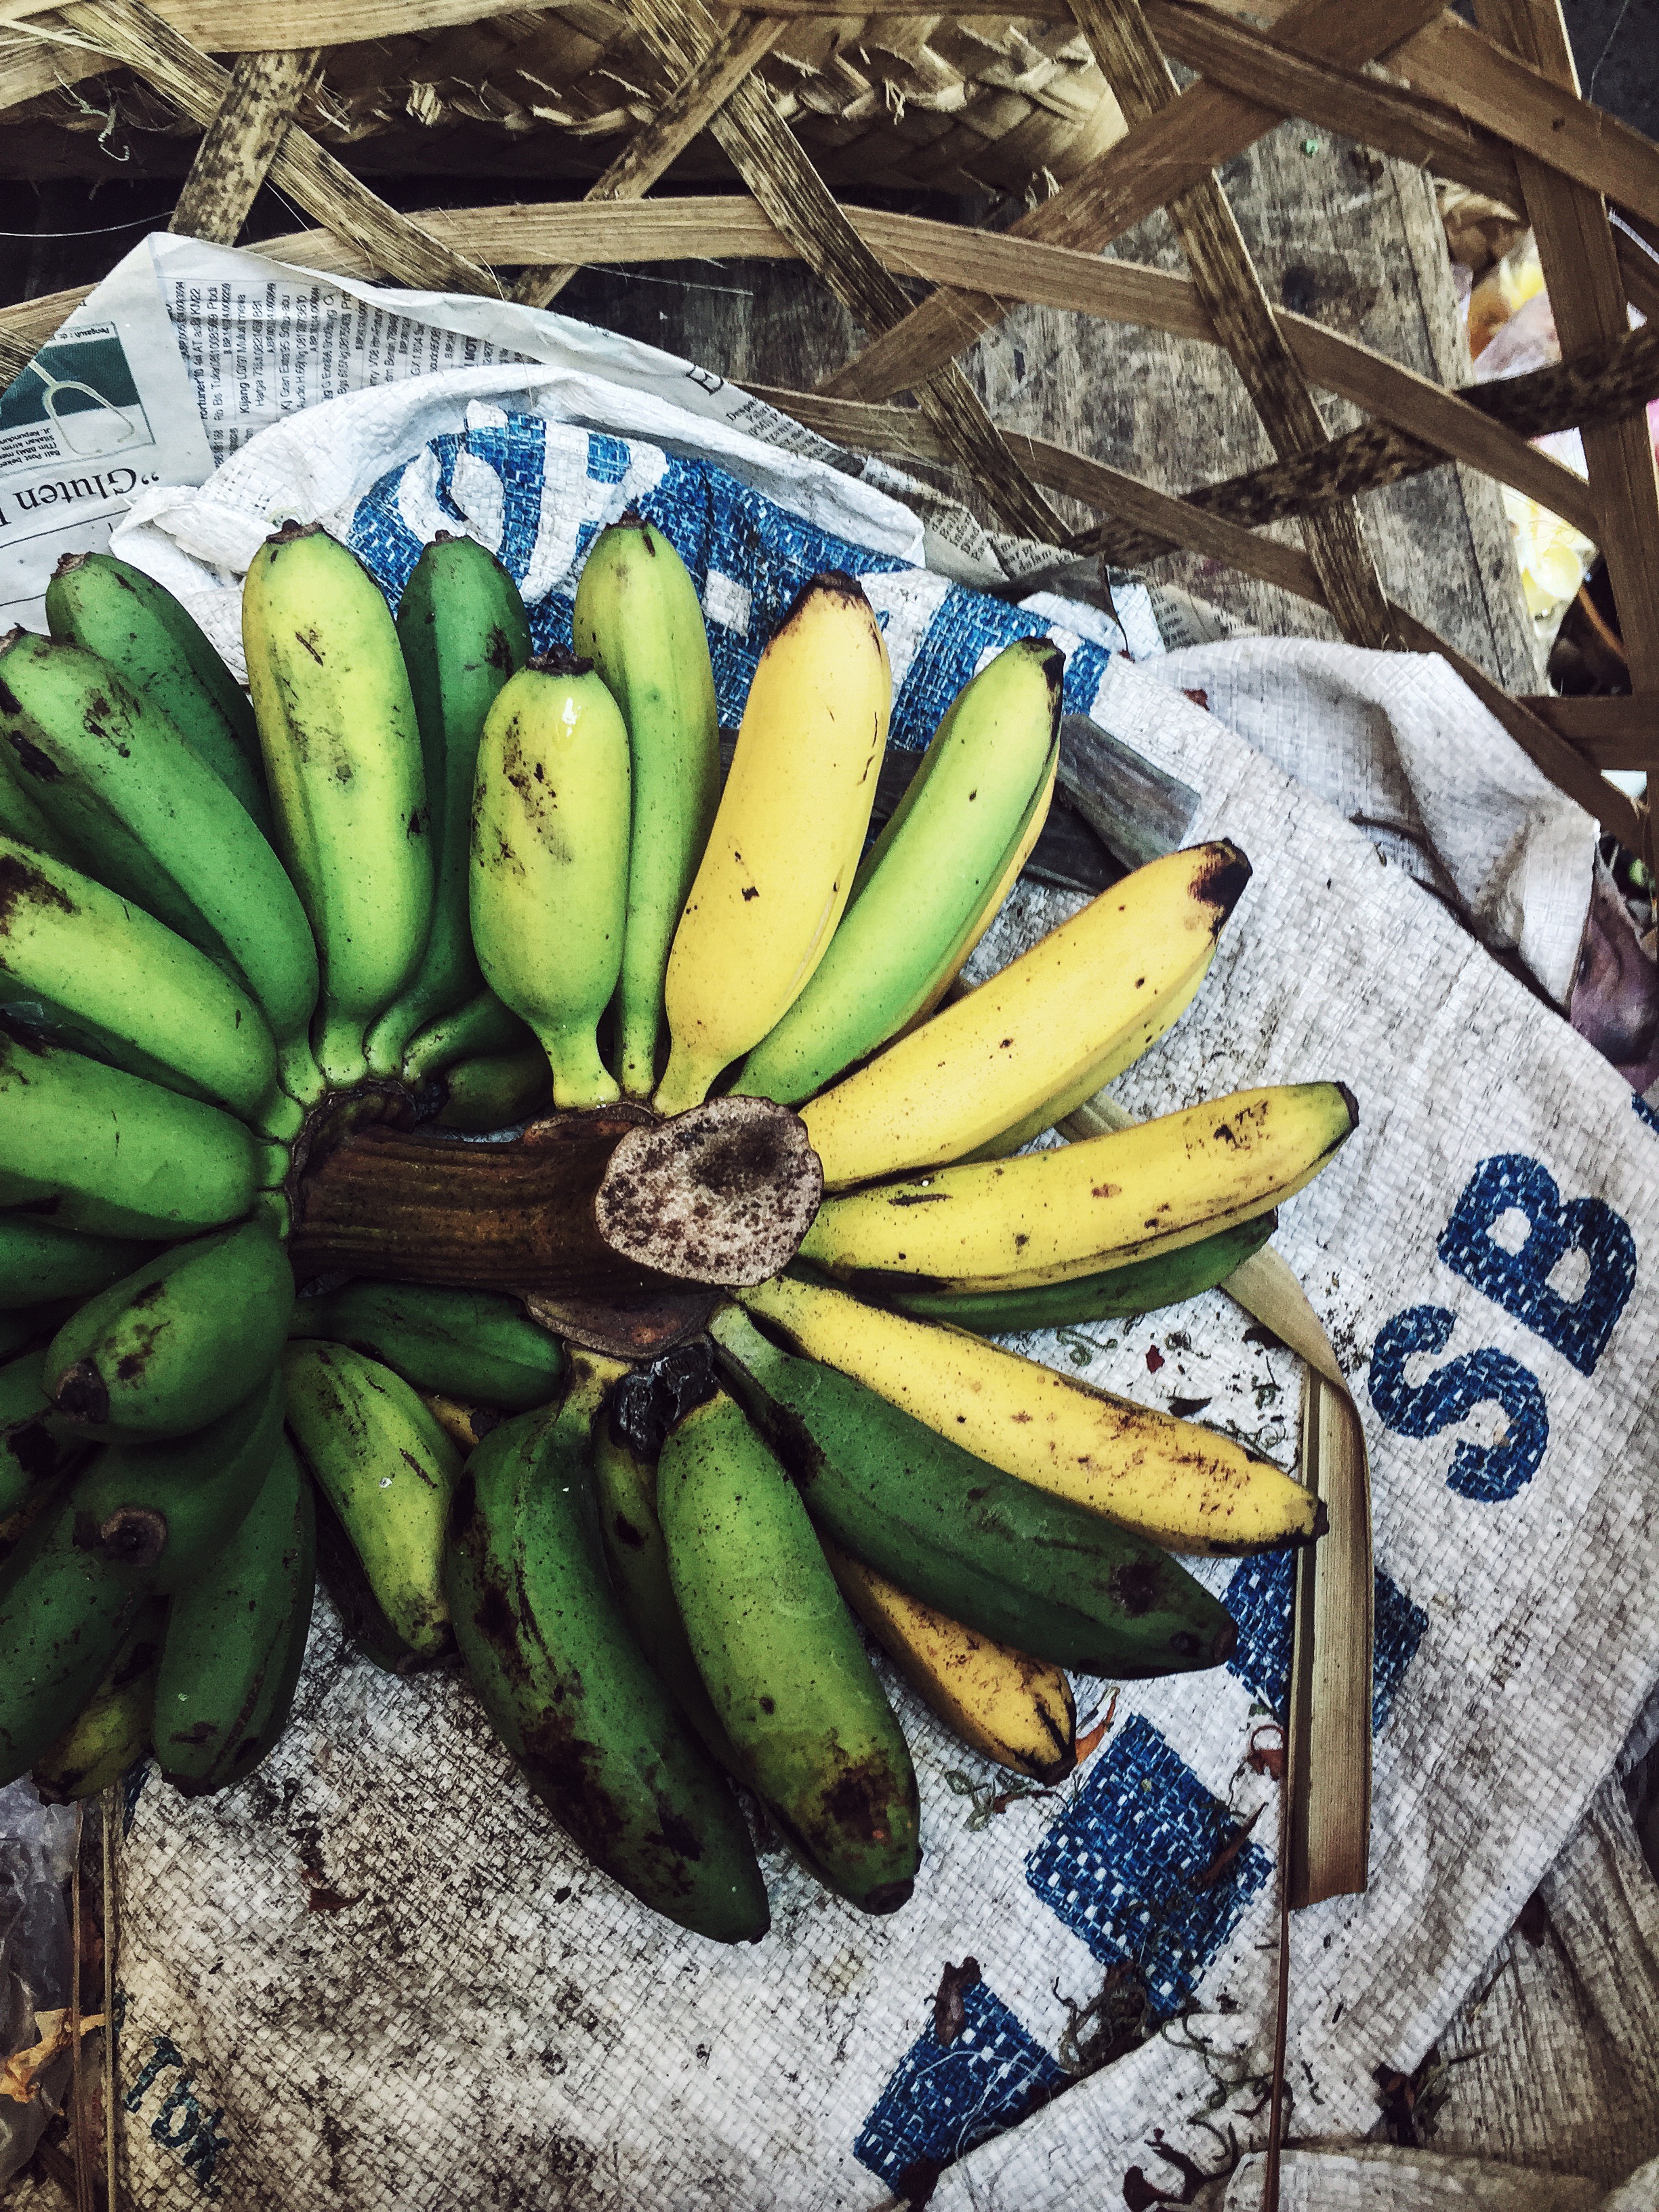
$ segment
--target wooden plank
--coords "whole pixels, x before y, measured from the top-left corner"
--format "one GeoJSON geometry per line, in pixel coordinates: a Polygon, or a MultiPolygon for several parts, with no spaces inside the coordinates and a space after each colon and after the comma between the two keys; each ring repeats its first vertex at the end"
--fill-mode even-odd
{"type": "Polygon", "coordinates": [[[1525,696],[1520,703],[1600,769],[1650,771],[1659,756],[1659,703],[1650,696],[1562,697],[1540,695],[1525,696]]]}
{"type": "MultiPolygon", "coordinates": [[[[1281,112],[1200,80],[1090,164],[1057,193],[1012,227],[1010,235],[1098,252],[1185,189],[1224,165],[1279,121],[1281,112]]],[[[1001,319],[998,301],[981,292],[941,290],[822,384],[834,396],[873,398],[915,386],[1001,319]]],[[[1279,21],[1285,41],[1322,58],[1356,66],[1391,50],[1439,13],[1443,0],[1376,0],[1362,10],[1348,0],[1296,0],[1279,21]]]]}
{"type": "MultiPolygon", "coordinates": [[[[1601,518],[1601,541],[1635,691],[1659,690],[1659,482],[1644,416],[1586,430],[1583,443],[1591,489],[1601,518]]],[[[1517,165],[1564,353],[1569,356],[1624,331],[1627,319],[1623,281],[1604,207],[1599,195],[1517,149],[1517,165]]],[[[1569,92],[1577,91],[1576,71],[1558,0],[1479,0],[1478,20],[1491,36],[1569,92]]]]}
{"type": "MultiPolygon", "coordinates": [[[[701,61],[671,90],[650,123],[642,126],[585,197],[589,201],[628,201],[641,199],[681,152],[698,137],[744,79],[756,68],[789,27],[782,18],[740,17],[708,49],[701,61]]],[[[515,299],[542,308],[551,304],[580,264],[538,264],[524,270],[512,292],[515,299]]]]}
{"type": "MultiPolygon", "coordinates": [[[[361,241],[385,270],[406,286],[499,295],[500,287],[487,270],[445,247],[434,235],[388,206],[297,125],[290,123],[270,167],[270,180],[325,225],[361,241]]],[[[196,49],[142,0],[75,0],[60,12],[64,21],[88,47],[135,70],[204,129],[211,124],[230,86],[229,71],[196,49]]]]}
{"type": "Polygon", "coordinates": [[[200,145],[167,227],[173,233],[234,245],[270,167],[302,94],[321,58],[319,48],[254,53],[240,57],[233,67],[227,93],[200,145]]]}
{"type": "MultiPolygon", "coordinates": [[[[763,85],[752,78],[739,85],[711,122],[713,133],[771,220],[841,302],[869,329],[884,330],[904,317],[909,298],[867,247],[775,107],[763,85]]],[[[936,380],[922,404],[974,482],[1009,528],[1041,544],[1056,542],[1061,527],[1046,502],[1019,471],[985,408],[959,370],[936,380]]],[[[635,17],[659,54],[678,71],[692,69],[716,35],[716,26],[702,0],[635,0],[635,17]]]]}
{"type": "MultiPolygon", "coordinates": [[[[1298,365],[1277,323],[1225,195],[1212,173],[1170,201],[1168,211],[1203,307],[1244,382],[1274,449],[1281,458],[1325,445],[1327,430],[1298,365]]],[[[1356,508],[1346,501],[1311,512],[1304,535],[1339,626],[1350,641],[1378,647],[1389,641],[1385,597],[1356,508]]],[[[1079,23],[1131,125],[1169,109],[1179,97],[1176,84],[1136,0],[1073,0],[1079,23]]]]}

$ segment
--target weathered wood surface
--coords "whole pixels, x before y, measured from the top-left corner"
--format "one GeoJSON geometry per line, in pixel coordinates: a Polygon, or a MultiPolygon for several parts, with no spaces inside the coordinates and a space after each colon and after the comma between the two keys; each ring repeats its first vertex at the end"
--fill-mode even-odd
{"type": "MultiPolygon", "coordinates": [[[[1437,383],[1466,383],[1470,374],[1444,245],[1428,181],[1419,173],[1293,121],[1272,133],[1224,170],[1222,180],[1271,299],[1362,340],[1437,383]]],[[[1176,492],[1273,458],[1243,384],[1216,346],[1055,309],[1020,307],[963,358],[1000,426],[1085,452],[1176,492]]],[[[561,309],[661,345],[740,381],[806,389],[854,351],[862,333],[818,283],[795,264],[750,261],[663,264],[639,273],[588,267],[561,295],[561,309]]],[[[1359,500],[1387,591],[1511,691],[1541,689],[1498,489],[1476,471],[1443,466],[1359,500]]],[[[1213,603],[1250,629],[1335,637],[1329,618],[1294,596],[1191,556],[1173,555],[1149,573],[1213,603]]],[[[1182,269],[1168,219],[1158,214],[1118,242],[1115,258],[1182,269]]],[[[1325,423],[1337,434],[1364,420],[1357,409],[1320,392],[1325,423]]],[[[1097,518],[1080,505],[1061,502],[1069,520],[1081,527],[1097,518]]],[[[953,483],[938,469],[918,468],[933,482],[953,483]]],[[[1300,543],[1293,525],[1274,533],[1300,543]]]]}

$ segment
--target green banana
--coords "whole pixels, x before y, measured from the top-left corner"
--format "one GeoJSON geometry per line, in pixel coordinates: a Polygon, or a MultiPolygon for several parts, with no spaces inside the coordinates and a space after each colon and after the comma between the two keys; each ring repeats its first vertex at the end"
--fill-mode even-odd
{"type": "Polygon", "coordinates": [[[58,1478],[84,1455],[84,1449],[66,1433],[64,1425],[53,1415],[41,1381],[41,1360],[39,1352],[30,1351],[0,1365],[0,1547],[9,1548],[46,1501],[58,1478]]]}
{"type": "Polygon", "coordinates": [[[1075,1279],[1007,1291],[960,1294],[914,1288],[896,1276],[878,1285],[879,1301],[911,1316],[945,1321],[985,1335],[1044,1330],[1091,1321],[1133,1316],[1180,1304],[1216,1286],[1270,1238],[1277,1225],[1277,1212],[1271,1212],[1184,1247],[1075,1279]]]}
{"type": "Polygon", "coordinates": [[[64,1048],[0,1026],[0,1206],[37,1206],[50,1211],[53,1224],[109,1237],[181,1238],[247,1214],[261,1182],[265,1156],[243,1124],[222,1110],[64,1048]]]}
{"type": "Polygon", "coordinates": [[[533,1043],[522,1052],[468,1060],[452,1065],[439,1079],[443,1098],[434,1118],[437,1126],[470,1133],[490,1133],[529,1120],[552,1104],[552,1088],[549,1061],[540,1045],[533,1043]]]}
{"type": "Polygon", "coordinates": [[[593,541],[579,580],[573,610],[574,649],[592,661],[621,710],[627,730],[631,782],[631,823],[617,1024],[619,1072],[623,1094],[644,1100],[655,1089],[659,1042],[664,1023],[664,984],[670,947],[708,836],[720,795],[719,726],[713,673],[702,614],[695,583],[673,545],[662,532],[631,510],[593,541]]]}
{"type": "Polygon", "coordinates": [[[283,1245],[264,1223],[254,1221],[173,1247],[88,1301],[65,1323],[46,1351],[44,1373],[55,1409],[79,1434],[94,1439],[157,1438],[188,1434],[225,1413],[275,1365],[283,1348],[294,1297],[293,1273],[283,1245]]]}
{"type": "Polygon", "coordinates": [[[722,1390],[689,1413],[666,1437],[659,1460],[659,1507],[675,1598],[701,1674],[740,1760],[739,1771],[821,1880],[866,1911],[890,1912],[909,1899],[920,1861],[918,1786],[902,1735],[875,1676],[794,1486],[733,1401],[722,1390]]]}
{"type": "Polygon", "coordinates": [[[993,1468],[838,1371],[782,1352],[738,1308],[724,1308],[712,1323],[718,1352],[739,1399],[793,1475],[808,1510],[836,1543],[908,1593],[981,1634],[1074,1670],[1124,1679],[1186,1671],[1222,1663],[1233,1650],[1237,1632],[1227,1612],[1165,1551],[1099,1516],[993,1468]]]}
{"type": "Polygon", "coordinates": [[[210,1793],[245,1779],[275,1741],[287,1717],[312,1615],[314,1586],[315,1522],[311,1486],[286,1438],[241,1527],[201,1578],[171,1602],[155,1684],[153,1742],[163,1776],[186,1796],[210,1793]]]}
{"type": "Polygon", "coordinates": [[[377,585],[349,550],[316,526],[288,525],[265,541],[251,564],[243,592],[242,625],[251,690],[276,817],[278,845],[310,918],[323,961],[322,1008],[316,1059],[331,1085],[345,1088],[367,1074],[364,1034],[409,983],[425,947],[432,920],[433,865],[425,773],[415,707],[392,618],[377,585]]]}
{"type": "Polygon", "coordinates": [[[0,1310],[11,1311],[65,1297],[79,1298],[94,1294],[125,1275],[154,1255],[155,1245],[143,1241],[82,1235],[36,1214],[0,1214],[0,1310]]]}
{"type": "Polygon", "coordinates": [[[504,684],[532,656],[529,622],[515,581],[494,556],[474,540],[440,532],[421,555],[405,587],[397,616],[397,631],[409,678],[422,741],[434,872],[432,925],[420,963],[411,981],[370,1032],[365,1049],[372,1072],[398,1075],[410,1040],[426,1024],[453,1012],[478,993],[483,982],[472,945],[469,918],[470,818],[478,742],[486,714],[504,684]]]}
{"type": "Polygon", "coordinates": [[[605,1389],[619,1372],[617,1364],[574,1352],[572,1389],[561,1408],[525,1413],[494,1430],[471,1455],[457,1492],[446,1573],[459,1643],[472,1682],[497,1732],[535,1791],[592,1861],[644,1903],[684,1927],[719,1942],[757,1941],[769,1924],[765,1892],[744,1821],[720,1776],[683,1727],[667,1692],[648,1665],[605,1578],[591,1478],[590,1432],[605,1389]]]}
{"type": "Polygon", "coordinates": [[[205,633],[173,593],[144,573],[106,551],[62,556],[44,595],[50,634],[94,652],[117,670],[127,684],[152,701],[231,791],[267,837],[270,823],[254,717],[246,696],[205,633]]]}
{"type": "MultiPolygon", "coordinates": [[[[0,724],[0,830],[50,858],[75,865],[77,857],[72,843],[57,830],[32,793],[33,779],[26,774],[9,746],[3,740],[3,724],[0,724]]],[[[0,650],[10,639],[0,638],[0,650]]]]}
{"type": "Polygon", "coordinates": [[[275,1376],[247,1400],[194,1437],[162,1444],[105,1447],[80,1474],[59,1486],[0,1567],[0,1777],[8,1781],[29,1770],[88,1700],[149,1597],[173,1595],[201,1574],[234,1534],[268,1472],[281,1437],[281,1383],[275,1376]]]}
{"type": "Polygon", "coordinates": [[[0,1310],[0,1361],[9,1360],[36,1340],[42,1332],[37,1311],[32,1309],[0,1310]]]}
{"type": "Polygon", "coordinates": [[[333,1518],[319,1515],[319,1542],[326,1579],[337,1564],[348,1566],[347,1608],[367,1614],[369,1656],[399,1669],[431,1662],[447,1653],[453,1640],[442,1570],[444,1531],[461,1455],[410,1385],[385,1365],[343,1346],[318,1342],[291,1343],[283,1359],[289,1431],[333,1518]],[[337,1523],[359,1571],[354,1575],[338,1550],[337,1523]]]}
{"type": "Polygon", "coordinates": [[[0,643],[0,736],[33,796],[63,838],[71,864],[137,905],[240,976],[264,1012],[277,1045],[284,1086],[296,1100],[311,1103],[322,1088],[306,1036],[318,989],[317,952],[297,894],[276,854],[233,793],[155,705],[131,689],[106,662],[80,647],[15,631],[0,643]]]}
{"type": "Polygon", "coordinates": [[[485,989],[458,1009],[431,1022],[411,1040],[404,1053],[402,1072],[405,1080],[414,1084],[435,1076],[462,1060],[517,1053],[536,1044],[535,1033],[492,993],[485,989]]]}
{"type": "Polygon", "coordinates": [[[156,1671],[167,1609],[159,1599],[145,1604],[85,1708],[35,1763],[32,1779],[45,1802],[63,1802],[91,1797],[114,1785],[149,1747],[156,1671]]]}
{"type": "Polygon", "coordinates": [[[556,1106],[584,1109],[615,1101],[619,1089],[599,1055],[595,1028],[616,990],[622,959],[629,866],[629,770],[626,728],[604,681],[585,662],[557,651],[537,659],[508,682],[489,713],[480,743],[472,817],[471,915],[478,959],[491,988],[534,1030],[550,1060],[556,1106]]]}
{"type": "Polygon", "coordinates": [[[659,1450],[669,1427],[714,1387],[714,1377],[706,1343],[675,1348],[644,1368],[633,1369],[616,1383],[593,1431],[593,1480],[602,1544],[617,1597],[645,1656],[706,1748],[728,1773],[740,1772],[740,1763],[696,1667],[675,1597],[657,1504],[659,1450]]]}
{"type": "Polygon", "coordinates": [[[397,1283],[354,1282],[331,1293],[297,1300],[289,1328],[290,1337],[332,1340],[391,1368],[417,1390],[516,1412],[546,1404],[558,1394],[566,1364],[558,1340],[529,1319],[516,1299],[489,1293],[397,1283]]]}
{"type": "Polygon", "coordinates": [[[1045,639],[1024,639],[1008,646],[957,695],[899,805],[859,869],[844,914],[825,954],[801,994],[745,1060],[734,1088],[792,1104],[805,1099],[904,1028],[927,1001],[937,973],[986,906],[1034,799],[1047,783],[1057,745],[1064,656],[1045,639]]]}
{"type": "Polygon", "coordinates": [[[202,951],[144,911],[83,874],[0,834],[0,985],[40,1002],[48,1020],[58,1011],[88,1028],[106,1054],[131,1072],[225,1106],[245,1119],[255,1119],[277,1084],[275,1041],[258,1003],[202,951]]]}

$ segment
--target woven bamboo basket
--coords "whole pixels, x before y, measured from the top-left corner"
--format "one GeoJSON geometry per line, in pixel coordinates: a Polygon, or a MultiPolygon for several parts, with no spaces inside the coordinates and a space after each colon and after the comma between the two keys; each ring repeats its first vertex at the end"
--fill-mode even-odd
{"type": "MultiPolygon", "coordinates": [[[[898,0],[878,15],[834,15],[811,0],[771,0],[718,16],[700,0],[574,0],[538,9],[470,0],[308,0],[252,16],[228,0],[0,0],[0,95],[12,145],[42,148],[41,166],[96,170],[115,131],[148,138],[151,167],[187,167],[173,228],[232,243],[266,178],[319,227],[266,246],[317,267],[549,303],[577,266],[715,256],[798,256],[868,333],[868,344],[814,390],[765,396],[848,447],[951,464],[1005,530],[1038,545],[1133,569],[1183,548],[1324,607],[1345,636],[1370,646],[1443,652],[1532,759],[1629,848],[1653,860],[1648,810],[1601,771],[1650,769],[1659,753],[1659,491],[1644,410],[1659,375],[1659,148],[1581,99],[1558,0],[1478,0],[1479,28],[1423,0],[1035,0],[1018,15],[898,0]],[[1216,173],[1288,114],[1411,162],[1518,212],[1535,230],[1565,356],[1558,366],[1504,381],[1449,390],[1267,297],[1216,173]],[[1357,495],[1454,460],[1470,465],[1561,515],[1601,548],[1630,669],[1628,695],[1512,697],[1382,589],[1357,495]],[[956,358],[1020,302],[1080,312],[1219,344],[1237,367],[1276,460],[1173,495],[1087,454],[999,430],[956,358]],[[471,166],[590,182],[585,199],[407,216],[386,204],[357,171],[471,166]],[[861,209],[836,196],[858,182],[1025,191],[1028,212],[997,232],[861,209]],[[1097,257],[1158,207],[1167,210],[1188,274],[1097,257]],[[1588,483],[1528,441],[1569,425],[1583,430],[1588,483]],[[1367,419],[1336,438],[1325,428],[1316,387],[1355,404],[1367,419]],[[1096,518],[1081,531],[1055,512],[1053,494],[1096,518]],[[681,179],[729,185],[691,198],[671,191],[681,179]],[[1264,528],[1295,518],[1302,544],[1264,528]]],[[[64,293],[0,309],[0,373],[13,374],[82,295],[64,293]]]]}

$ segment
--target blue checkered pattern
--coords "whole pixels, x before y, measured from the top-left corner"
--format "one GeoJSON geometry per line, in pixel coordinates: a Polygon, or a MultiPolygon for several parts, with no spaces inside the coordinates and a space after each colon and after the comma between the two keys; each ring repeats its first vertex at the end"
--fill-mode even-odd
{"type": "Polygon", "coordinates": [[[975,2144],[1012,2124],[1070,2078],[982,1981],[961,1992],[966,2023],[948,2047],[941,2046],[931,2025],[915,2042],[898,2064],[854,2142],[854,2155],[892,2188],[921,2161],[946,2165],[975,2144]]]}
{"type": "MultiPolygon", "coordinates": [[[[1224,1600],[1237,1626],[1238,1642],[1227,1668],[1282,1721],[1285,1716],[1291,1661],[1294,1553],[1279,1552],[1241,1562],[1228,1583],[1224,1600]]],[[[1382,1732],[1399,1687],[1428,1625],[1427,1615],[1388,1576],[1378,1570],[1374,1578],[1374,1649],[1371,1723],[1373,1736],[1382,1732]]]]}
{"type": "Polygon", "coordinates": [[[1632,1094],[1632,1103],[1638,1115],[1650,1129],[1659,1133],[1659,1109],[1650,1104],[1646,1099],[1638,1095],[1632,1094]]]}
{"type": "Polygon", "coordinates": [[[1206,1877],[1237,1825],[1225,1807],[1210,1795],[1158,1730],[1137,1714],[1121,1729],[1076,1796],[1026,1861],[1026,1878],[1032,1889],[1103,1964],[1127,1961],[1142,1975],[1157,2012],[1171,2015],[1194,1995],[1203,1975],[1228,1940],[1250,1900],[1268,1880],[1272,1864],[1264,1851],[1249,1841],[1217,1875],[1206,1877]]]}

